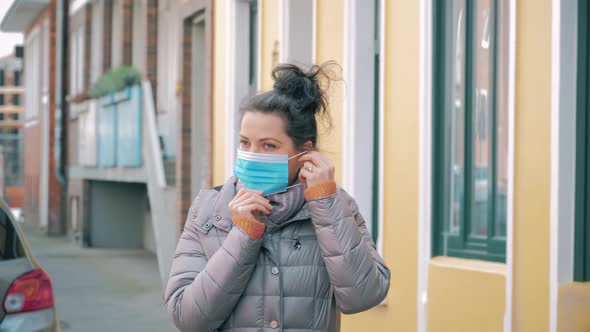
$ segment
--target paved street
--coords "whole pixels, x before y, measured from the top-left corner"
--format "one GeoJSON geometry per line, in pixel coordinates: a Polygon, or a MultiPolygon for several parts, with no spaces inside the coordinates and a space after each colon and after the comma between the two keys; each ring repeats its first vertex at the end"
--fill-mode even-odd
{"type": "Polygon", "coordinates": [[[153,254],[139,250],[120,250],[82,249],[63,237],[46,237],[25,226],[24,228],[35,255],[50,275],[53,281],[56,303],[64,332],[77,331],[89,332],[100,331],[176,331],[163,308],[159,277],[156,258],[153,254]]]}

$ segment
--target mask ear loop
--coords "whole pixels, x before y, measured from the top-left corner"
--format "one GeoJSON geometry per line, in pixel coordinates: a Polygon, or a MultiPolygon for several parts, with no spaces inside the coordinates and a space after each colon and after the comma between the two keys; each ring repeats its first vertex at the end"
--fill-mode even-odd
{"type": "MultiPolygon", "coordinates": [[[[288,160],[290,160],[294,158],[298,157],[309,152],[310,151],[304,151],[302,152],[297,154],[292,156],[293,157],[289,157],[288,160]]],[[[296,184],[291,186],[286,187],[287,190],[292,188],[298,186],[302,185],[302,183],[298,183],[300,184],[296,184]]]]}
{"type": "Polygon", "coordinates": [[[308,151],[304,151],[300,153],[292,156],[293,157],[289,157],[288,160],[290,160],[297,157],[302,155],[308,153],[308,151]]]}

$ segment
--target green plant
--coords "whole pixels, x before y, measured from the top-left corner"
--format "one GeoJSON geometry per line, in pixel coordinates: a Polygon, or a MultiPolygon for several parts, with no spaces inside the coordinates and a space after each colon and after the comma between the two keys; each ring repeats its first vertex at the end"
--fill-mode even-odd
{"type": "Polygon", "coordinates": [[[94,98],[105,96],[105,95],[119,91],[128,86],[131,86],[140,82],[141,80],[141,74],[135,67],[122,65],[112,70],[102,76],[90,87],[89,92],[90,96],[94,98]]]}

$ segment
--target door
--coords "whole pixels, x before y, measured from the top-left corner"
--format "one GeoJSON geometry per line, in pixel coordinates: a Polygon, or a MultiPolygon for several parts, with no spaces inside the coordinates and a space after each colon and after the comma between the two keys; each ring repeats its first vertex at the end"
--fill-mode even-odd
{"type": "Polygon", "coordinates": [[[207,25],[205,13],[198,15],[194,18],[192,27],[191,64],[192,71],[191,76],[192,87],[191,98],[192,105],[191,110],[191,191],[192,197],[196,197],[199,191],[210,186],[210,168],[211,162],[210,157],[211,135],[211,118],[209,108],[209,71],[207,63],[207,25]]]}

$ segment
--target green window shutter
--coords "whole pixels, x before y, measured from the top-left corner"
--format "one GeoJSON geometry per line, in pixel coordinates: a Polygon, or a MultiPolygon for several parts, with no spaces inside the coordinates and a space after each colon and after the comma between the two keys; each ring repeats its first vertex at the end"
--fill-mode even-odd
{"type": "Polygon", "coordinates": [[[506,213],[505,188],[498,189],[498,106],[496,100],[498,67],[497,50],[498,1],[493,1],[486,7],[487,2],[464,0],[435,1],[433,33],[435,42],[434,49],[433,134],[433,255],[438,255],[482,259],[501,262],[505,261],[505,219],[506,213]]]}
{"type": "Polygon", "coordinates": [[[373,194],[372,201],[372,219],[371,232],[373,240],[376,244],[379,236],[379,186],[380,180],[379,175],[380,143],[379,139],[380,135],[379,128],[379,112],[380,88],[379,84],[380,80],[380,51],[379,47],[380,43],[380,0],[374,0],[374,56],[374,89],[373,112],[374,121],[373,124],[373,177],[372,190],[373,194]]]}
{"type": "Polygon", "coordinates": [[[574,281],[590,281],[590,151],[590,116],[588,115],[589,105],[588,93],[590,89],[590,69],[589,65],[590,47],[590,26],[588,20],[590,9],[586,0],[579,0],[578,61],[577,94],[576,139],[576,172],[575,217],[574,254],[574,281]]]}

